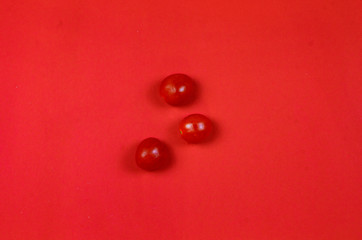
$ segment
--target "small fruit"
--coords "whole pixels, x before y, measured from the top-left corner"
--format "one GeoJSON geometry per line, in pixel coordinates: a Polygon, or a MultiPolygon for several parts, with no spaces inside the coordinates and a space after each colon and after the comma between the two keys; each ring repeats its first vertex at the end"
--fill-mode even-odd
{"type": "Polygon", "coordinates": [[[195,99],[196,95],[196,85],[194,81],[188,76],[184,74],[174,74],[167,77],[161,82],[160,89],[160,94],[168,104],[175,106],[184,105],[190,103],[195,99]]]}
{"type": "Polygon", "coordinates": [[[151,137],[145,139],[138,145],[135,156],[136,162],[139,167],[145,170],[151,171],[159,169],[165,167],[170,161],[170,153],[168,147],[162,142],[156,138],[151,137]]]}
{"type": "Polygon", "coordinates": [[[203,142],[207,140],[211,137],[212,134],[214,129],[213,124],[207,117],[201,114],[193,114],[186,117],[180,122],[179,129],[181,135],[183,139],[184,139],[189,143],[198,143],[203,142]]]}

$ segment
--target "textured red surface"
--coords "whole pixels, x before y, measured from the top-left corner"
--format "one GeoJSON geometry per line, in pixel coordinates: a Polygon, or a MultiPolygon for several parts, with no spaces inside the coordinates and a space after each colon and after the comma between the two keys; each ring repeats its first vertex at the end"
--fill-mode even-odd
{"type": "Polygon", "coordinates": [[[76,239],[205,239],[209,240],[232,239],[362,239],[361,122],[361,1],[270,1],[240,0],[180,1],[105,1],[44,0],[24,1],[2,0],[0,7],[0,96],[0,240],[76,239]],[[166,76],[176,72],[183,72],[196,79],[201,89],[201,96],[192,106],[180,108],[170,107],[158,98],[157,84],[166,76]],[[144,172],[135,166],[133,155],[137,144],[149,135],[159,138],[172,146],[175,162],[169,170],[155,173],[144,172]],[[218,123],[218,135],[213,142],[202,145],[187,145],[177,134],[178,121],[188,114],[197,112],[205,114],[218,123]]]}

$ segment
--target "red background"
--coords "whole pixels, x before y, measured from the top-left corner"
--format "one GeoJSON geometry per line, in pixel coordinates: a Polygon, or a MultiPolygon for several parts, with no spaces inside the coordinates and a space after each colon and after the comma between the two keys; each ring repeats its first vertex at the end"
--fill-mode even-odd
{"type": "Polygon", "coordinates": [[[361,1],[257,1],[253,0],[167,1],[92,1],[56,0],[18,1],[6,0],[1,2],[0,73],[0,240],[31,239],[203,239],[207,240],[234,239],[362,239],[361,122],[361,1]],[[157,85],[167,75],[176,72],[187,73],[198,81],[201,93],[194,105],[181,108],[169,107],[158,98],[157,85]],[[150,135],[168,142],[174,153],[174,164],[167,171],[148,173],[135,167],[133,156],[136,144],[150,135]],[[201,145],[187,145],[178,135],[176,127],[181,118],[190,113],[204,113],[218,124],[218,132],[213,142],[201,145]]]}

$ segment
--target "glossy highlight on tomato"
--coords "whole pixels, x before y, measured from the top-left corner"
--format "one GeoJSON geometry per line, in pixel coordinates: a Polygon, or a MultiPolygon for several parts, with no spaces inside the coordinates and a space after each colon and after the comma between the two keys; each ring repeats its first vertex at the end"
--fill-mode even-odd
{"type": "Polygon", "coordinates": [[[139,167],[143,169],[148,171],[152,171],[166,167],[170,162],[170,152],[167,146],[157,138],[150,137],[145,139],[138,145],[135,156],[136,162],[139,167]]]}
{"type": "Polygon", "coordinates": [[[161,82],[160,89],[160,94],[168,104],[175,106],[185,105],[191,103],[196,97],[196,85],[193,79],[188,76],[184,74],[179,73],[177,74],[173,74],[167,77],[161,82]]]}
{"type": "Polygon", "coordinates": [[[205,116],[201,114],[191,114],[183,119],[180,123],[179,128],[180,133],[183,139],[187,141],[189,143],[199,143],[204,142],[210,139],[212,134],[214,130],[214,128],[213,124],[210,119],[205,116]]]}

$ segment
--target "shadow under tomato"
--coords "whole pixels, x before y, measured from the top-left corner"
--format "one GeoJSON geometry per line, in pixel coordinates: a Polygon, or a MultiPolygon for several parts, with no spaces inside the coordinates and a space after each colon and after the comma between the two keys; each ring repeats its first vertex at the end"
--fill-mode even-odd
{"type": "Polygon", "coordinates": [[[121,161],[121,165],[122,169],[128,172],[136,173],[139,172],[139,168],[136,163],[135,158],[135,154],[138,144],[136,143],[134,143],[130,145],[125,147],[123,155],[121,161]]]}
{"type": "Polygon", "coordinates": [[[182,138],[179,131],[179,125],[180,121],[175,121],[171,122],[170,120],[170,123],[167,129],[167,139],[170,144],[174,146],[181,145],[182,145],[185,143],[186,143],[182,138]]]}
{"type": "Polygon", "coordinates": [[[146,94],[147,98],[151,104],[157,107],[161,108],[165,108],[169,107],[165,101],[164,101],[160,95],[159,90],[160,85],[160,81],[154,81],[149,87],[146,94]]]}
{"type": "Polygon", "coordinates": [[[213,144],[220,140],[220,135],[221,137],[220,130],[220,126],[217,122],[212,119],[211,120],[213,123],[213,131],[211,136],[204,142],[202,143],[207,144],[213,144]]]}

